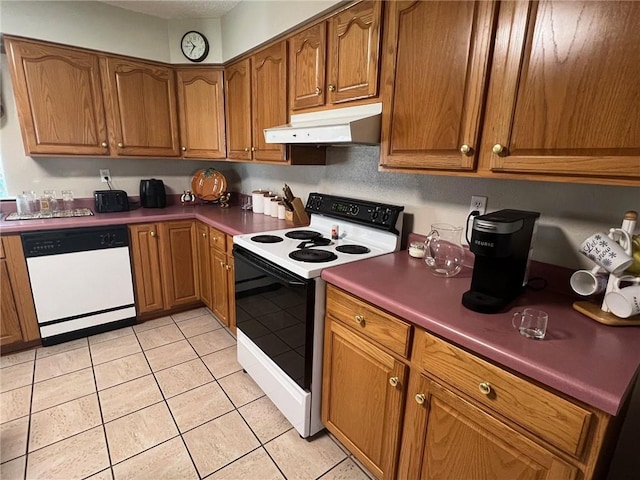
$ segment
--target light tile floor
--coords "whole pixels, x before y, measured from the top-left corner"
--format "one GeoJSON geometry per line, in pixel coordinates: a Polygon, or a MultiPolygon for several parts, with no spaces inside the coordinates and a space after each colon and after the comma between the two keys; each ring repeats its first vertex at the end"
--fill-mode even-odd
{"type": "Polygon", "coordinates": [[[197,309],[126,328],[54,346],[2,356],[0,375],[0,479],[73,479],[111,480],[132,479],[261,479],[342,479],[367,480],[373,477],[326,431],[310,441],[299,438],[298,434],[236,361],[236,340],[207,309],[197,309]]]}

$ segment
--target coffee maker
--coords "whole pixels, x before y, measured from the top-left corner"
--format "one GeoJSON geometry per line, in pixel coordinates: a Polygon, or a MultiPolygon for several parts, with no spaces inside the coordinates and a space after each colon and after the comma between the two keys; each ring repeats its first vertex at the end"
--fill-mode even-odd
{"type": "Polygon", "coordinates": [[[492,213],[474,217],[470,245],[470,249],[475,255],[471,289],[462,295],[462,304],[471,310],[483,313],[495,313],[500,311],[513,300],[522,293],[528,280],[528,266],[537,224],[540,213],[516,210],[503,209],[492,213]]]}

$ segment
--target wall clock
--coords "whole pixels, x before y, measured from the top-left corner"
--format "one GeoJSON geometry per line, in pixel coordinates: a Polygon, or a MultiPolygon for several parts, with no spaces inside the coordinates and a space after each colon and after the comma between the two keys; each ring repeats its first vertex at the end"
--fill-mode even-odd
{"type": "Polygon", "coordinates": [[[202,33],[195,31],[190,31],[185,33],[181,41],[181,50],[187,59],[193,62],[202,62],[207,57],[209,50],[209,44],[207,38],[202,33]]]}

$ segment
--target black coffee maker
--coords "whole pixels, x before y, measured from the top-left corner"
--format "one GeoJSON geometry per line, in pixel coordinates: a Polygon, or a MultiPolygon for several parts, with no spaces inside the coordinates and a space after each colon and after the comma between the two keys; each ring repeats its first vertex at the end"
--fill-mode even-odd
{"type": "Polygon", "coordinates": [[[528,280],[528,266],[538,219],[541,214],[533,212],[505,209],[474,218],[470,245],[470,249],[475,255],[471,289],[462,295],[462,304],[471,310],[483,313],[495,313],[500,311],[522,293],[528,280]]]}

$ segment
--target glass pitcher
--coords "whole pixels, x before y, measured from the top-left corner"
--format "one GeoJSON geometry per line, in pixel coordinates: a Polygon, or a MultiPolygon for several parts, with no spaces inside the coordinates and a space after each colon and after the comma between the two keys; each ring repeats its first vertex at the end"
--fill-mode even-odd
{"type": "Polygon", "coordinates": [[[462,227],[458,227],[443,223],[431,224],[431,230],[425,242],[425,251],[426,249],[425,261],[432,274],[437,276],[450,277],[457,275],[462,269],[464,257],[465,253],[461,243],[462,227]]]}

